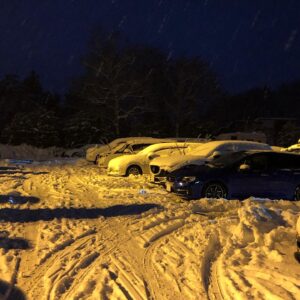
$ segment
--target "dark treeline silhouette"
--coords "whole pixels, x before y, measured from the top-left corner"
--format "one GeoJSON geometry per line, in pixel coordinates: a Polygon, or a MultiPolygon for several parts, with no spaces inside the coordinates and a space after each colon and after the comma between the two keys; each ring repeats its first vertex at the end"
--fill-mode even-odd
{"type": "Polygon", "coordinates": [[[274,120],[276,135],[275,141],[283,146],[296,141],[300,136],[299,128],[296,121],[300,119],[300,81],[285,85],[275,90],[266,87],[253,89],[239,94],[231,95],[225,92],[221,87],[216,76],[207,63],[201,59],[183,57],[171,59],[163,52],[151,47],[126,44],[117,32],[107,37],[99,31],[92,36],[87,53],[82,60],[84,71],[82,76],[74,80],[69,90],[63,99],[58,96],[43,89],[38,76],[34,71],[22,80],[13,75],[6,75],[0,82],[0,143],[18,144],[25,143],[41,147],[54,146],[75,147],[123,136],[197,137],[218,134],[222,132],[264,130],[264,120],[274,120]]]}
{"type": "Polygon", "coordinates": [[[20,80],[17,76],[11,75],[6,75],[0,82],[0,125],[1,143],[17,144],[26,143],[42,147],[49,146],[60,143],[59,131],[61,119],[59,115],[61,107],[59,97],[43,90],[37,74],[32,71],[24,80],[20,80]]]}
{"type": "Polygon", "coordinates": [[[222,132],[231,132],[242,131],[246,132],[259,131],[266,133],[269,143],[285,146],[296,143],[300,136],[300,80],[282,86],[273,90],[267,87],[260,87],[252,89],[236,95],[228,95],[222,98],[206,115],[208,121],[207,125],[212,122],[208,120],[213,120],[211,127],[211,134],[216,135],[222,132]]]}

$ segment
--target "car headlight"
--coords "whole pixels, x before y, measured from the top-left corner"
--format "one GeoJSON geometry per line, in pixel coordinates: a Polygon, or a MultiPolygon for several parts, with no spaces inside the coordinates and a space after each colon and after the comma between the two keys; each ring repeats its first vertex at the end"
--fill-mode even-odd
{"type": "Polygon", "coordinates": [[[196,177],[194,176],[186,176],[184,177],[180,180],[180,181],[184,183],[190,183],[195,181],[196,179],[196,177]]]}

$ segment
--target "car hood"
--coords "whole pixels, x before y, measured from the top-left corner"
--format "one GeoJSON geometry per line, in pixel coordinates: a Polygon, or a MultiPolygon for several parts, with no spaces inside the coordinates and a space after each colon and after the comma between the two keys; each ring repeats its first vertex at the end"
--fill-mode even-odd
{"type": "Polygon", "coordinates": [[[171,172],[185,165],[192,164],[200,165],[205,164],[205,163],[209,159],[203,156],[191,155],[179,155],[181,156],[165,157],[154,158],[150,164],[150,166],[154,166],[152,165],[158,166],[162,169],[166,171],[171,172]]]}
{"type": "Polygon", "coordinates": [[[172,177],[176,177],[178,178],[188,176],[197,176],[200,174],[204,174],[210,171],[211,169],[209,166],[205,165],[193,165],[192,167],[184,166],[173,171],[168,174],[172,177]]]}

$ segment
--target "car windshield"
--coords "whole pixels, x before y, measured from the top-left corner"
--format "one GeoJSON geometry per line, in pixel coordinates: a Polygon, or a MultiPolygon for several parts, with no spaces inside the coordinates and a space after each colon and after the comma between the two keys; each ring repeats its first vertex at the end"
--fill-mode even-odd
{"type": "Polygon", "coordinates": [[[121,144],[124,144],[125,142],[124,140],[120,139],[116,139],[112,141],[108,144],[111,149],[112,149],[121,144]]]}
{"type": "Polygon", "coordinates": [[[123,142],[116,144],[112,149],[111,148],[112,152],[115,152],[113,153],[120,151],[125,149],[123,148],[125,148],[127,144],[124,142],[123,142]]]}
{"type": "Polygon", "coordinates": [[[190,155],[194,155],[207,157],[211,155],[214,150],[220,145],[218,144],[214,143],[206,143],[199,146],[189,152],[190,155]]]}
{"type": "Polygon", "coordinates": [[[149,152],[153,152],[159,149],[163,148],[163,146],[160,146],[156,144],[152,145],[151,145],[145,148],[139,152],[137,153],[144,155],[144,154],[148,154],[149,152]]]}
{"type": "Polygon", "coordinates": [[[246,153],[242,151],[238,152],[235,152],[227,154],[218,158],[213,161],[208,162],[205,164],[211,167],[216,167],[220,168],[221,167],[225,167],[233,164],[237,162],[242,159],[246,156],[246,153]]]}

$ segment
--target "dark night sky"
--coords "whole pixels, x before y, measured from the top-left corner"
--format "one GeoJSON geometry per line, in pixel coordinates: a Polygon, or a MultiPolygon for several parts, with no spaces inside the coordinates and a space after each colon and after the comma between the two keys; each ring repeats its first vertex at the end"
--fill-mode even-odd
{"type": "Polygon", "coordinates": [[[66,91],[72,78],[78,76],[82,70],[80,66],[80,58],[86,51],[91,31],[100,26],[109,32],[120,29],[131,42],[145,44],[161,48],[170,56],[175,57],[179,55],[199,56],[209,62],[225,88],[233,92],[244,90],[259,85],[269,85],[275,87],[285,82],[300,79],[300,0],[294,0],[172,0],[55,0],[0,0],[0,76],[9,73],[18,74],[22,78],[33,69],[38,72],[45,88],[62,93],[66,91]]]}

